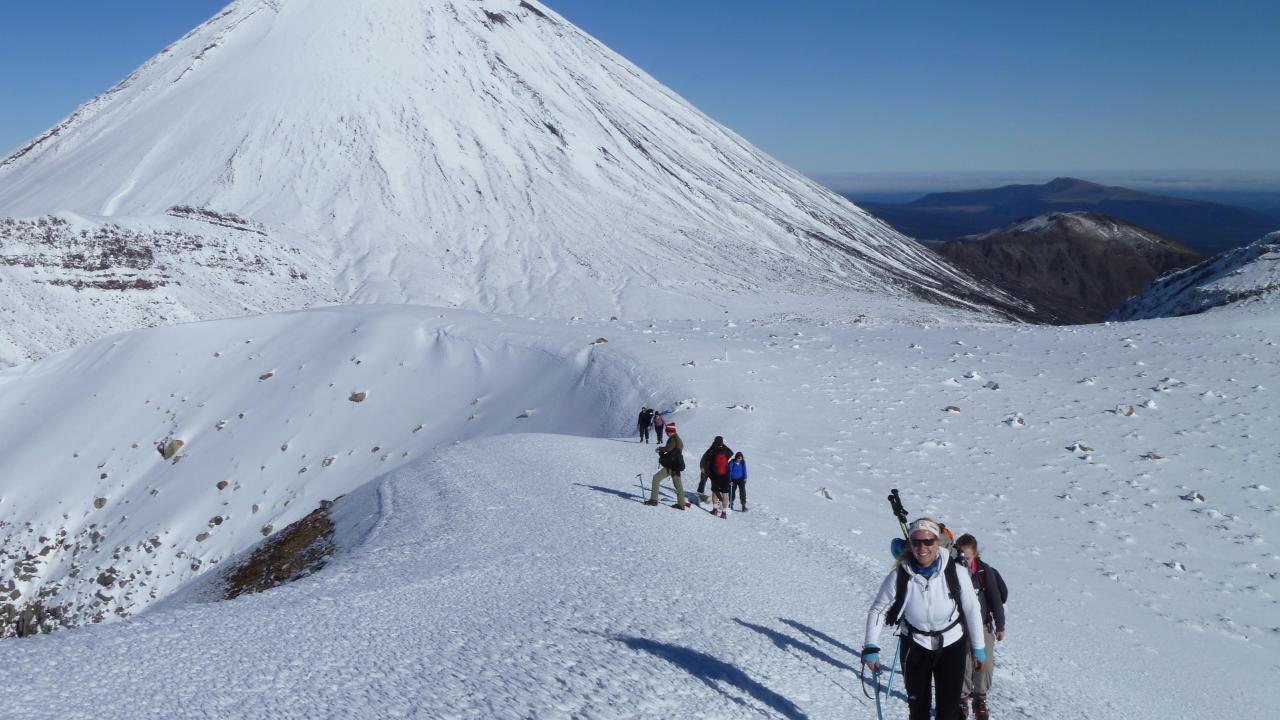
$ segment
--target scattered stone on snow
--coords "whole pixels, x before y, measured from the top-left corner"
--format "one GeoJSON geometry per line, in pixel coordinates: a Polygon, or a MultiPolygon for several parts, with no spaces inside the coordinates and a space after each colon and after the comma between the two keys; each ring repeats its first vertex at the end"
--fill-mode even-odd
{"type": "Polygon", "coordinates": [[[225,490],[229,484],[227,480],[222,480],[217,483],[216,486],[219,491],[225,490]]]}
{"type": "Polygon", "coordinates": [[[100,509],[104,508],[107,503],[107,498],[103,497],[100,497],[95,499],[93,504],[95,509],[100,509]]]}
{"type": "Polygon", "coordinates": [[[1202,503],[1206,502],[1205,496],[1198,491],[1193,490],[1179,497],[1183,500],[1191,502],[1202,503]]]}
{"type": "Polygon", "coordinates": [[[959,407],[955,406],[948,406],[944,408],[944,412],[953,413],[957,413],[961,412],[959,407]]]}
{"type": "Polygon", "coordinates": [[[274,372],[269,371],[259,376],[259,382],[265,381],[270,379],[274,376],[274,372]]]}
{"type": "Polygon", "coordinates": [[[157,450],[164,460],[172,460],[184,446],[185,442],[179,439],[168,439],[160,442],[157,446],[157,450]]]}
{"type": "Polygon", "coordinates": [[[358,403],[363,402],[367,396],[367,392],[353,392],[349,398],[350,401],[358,403]]]}

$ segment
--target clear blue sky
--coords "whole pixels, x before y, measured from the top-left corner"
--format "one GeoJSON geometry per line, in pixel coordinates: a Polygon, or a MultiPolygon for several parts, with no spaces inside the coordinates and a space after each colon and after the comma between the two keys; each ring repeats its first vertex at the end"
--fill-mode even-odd
{"type": "MultiPolygon", "coordinates": [[[[707,113],[795,168],[809,172],[899,172],[1237,169],[1280,172],[1280,0],[1014,2],[795,0],[547,0],[547,4],[677,91],[707,113]]],[[[225,0],[3,0],[0,17],[0,153],[12,149],[69,114],[78,104],[101,92],[226,4],[225,0]]]]}

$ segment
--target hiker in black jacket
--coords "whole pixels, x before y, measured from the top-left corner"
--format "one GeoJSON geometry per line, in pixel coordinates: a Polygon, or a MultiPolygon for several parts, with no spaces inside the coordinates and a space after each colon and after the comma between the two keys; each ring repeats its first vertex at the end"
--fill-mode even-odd
{"type": "Polygon", "coordinates": [[[642,406],[638,419],[637,425],[640,436],[640,442],[647,444],[649,440],[650,427],[653,420],[654,411],[646,406],[642,406]]]}
{"type": "Polygon", "coordinates": [[[705,494],[705,490],[708,479],[712,479],[714,492],[714,479],[722,474],[727,482],[728,473],[727,468],[728,461],[732,458],[733,453],[725,444],[722,436],[716,436],[712,443],[702,456],[699,463],[700,473],[700,478],[697,490],[699,502],[705,502],[709,499],[705,494]],[[715,456],[722,453],[726,454],[725,463],[725,473],[715,473],[715,456]]]}
{"type": "Polygon", "coordinates": [[[961,718],[967,717],[966,698],[971,698],[975,720],[986,720],[988,716],[986,697],[992,683],[995,643],[1005,638],[1005,622],[1004,603],[1001,591],[1003,584],[998,572],[980,558],[976,538],[970,534],[964,534],[954,543],[962,555],[958,560],[969,569],[972,584],[977,592],[980,604],[985,639],[986,661],[978,672],[967,666],[961,703],[961,718]]]}

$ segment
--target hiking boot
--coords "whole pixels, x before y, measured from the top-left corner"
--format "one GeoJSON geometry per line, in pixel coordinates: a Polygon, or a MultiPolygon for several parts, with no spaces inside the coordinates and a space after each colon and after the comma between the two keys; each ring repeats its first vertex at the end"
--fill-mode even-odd
{"type": "Polygon", "coordinates": [[[723,519],[727,519],[727,513],[723,510],[719,512],[719,517],[723,519]]]}
{"type": "Polygon", "coordinates": [[[741,512],[747,512],[747,508],[745,504],[746,503],[744,503],[741,508],[741,512]]]}
{"type": "Polygon", "coordinates": [[[959,709],[957,717],[961,720],[968,720],[969,712],[968,702],[962,698],[959,704],[959,709]]]}
{"type": "Polygon", "coordinates": [[[686,510],[686,504],[682,502],[676,502],[670,506],[674,508],[680,510],[686,510]]]}
{"type": "Polygon", "coordinates": [[[643,504],[649,506],[656,506],[659,504],[658,501],[654,500],[650,499],[652,500],[645,500],[643,504]]]}
{"type": "Polygon", "coordinates": [[[972,699],[973,708],[973,712],[975,720],[988,720],[989,716],[985,700],[985,695],[974,695],[972,699]]]}

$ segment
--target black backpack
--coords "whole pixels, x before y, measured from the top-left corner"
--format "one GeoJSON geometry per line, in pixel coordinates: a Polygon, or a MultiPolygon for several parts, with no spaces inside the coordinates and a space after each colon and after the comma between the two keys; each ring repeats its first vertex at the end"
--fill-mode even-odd
{"type": "Polygon", "coordinates": [[[939,636],[962,622],[964,618],[963,610],[960,605],[961,592],[956,563],[952,562],[947,562],[944,569],[944,576],[949,596],[956,605],[957,609],[957,620],[949,626],[938,631],[923,631],[913,627],[900,616],[905,600],[909,578],[907,570],[900,564],[897,569],[895,598],[893,603],[886,612],[886,623],[890,625],[906,624],[908,634],[917,634],[930,636],[939,636]]]}
{"type": "Polygon", "coordinates": [[[986,565],[983,575],[982,587],[976,588],[981,598],[986,582],[986,578],[988,574],[995,579],[996,584],[1001,603],[1003,605],[1007,604],[1008,598],[1008,590],[1004,580],[998,571],[990,565],[986,565]]]}

